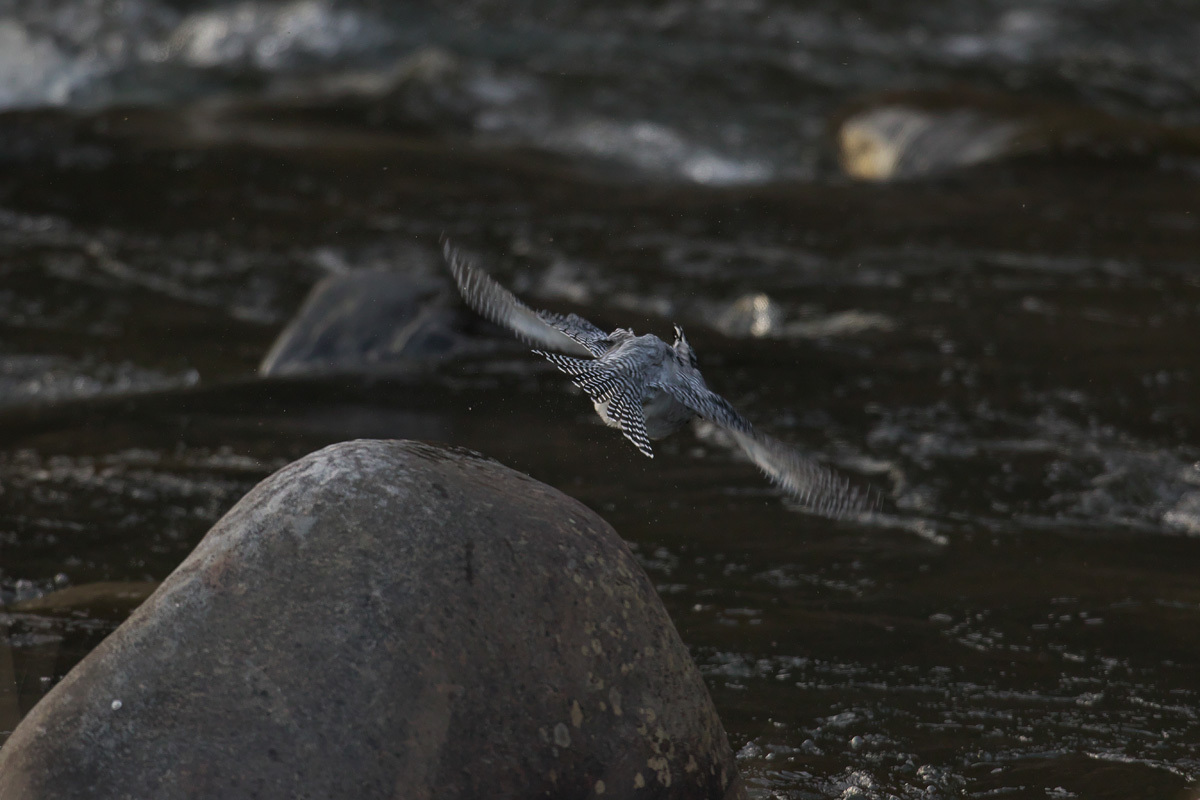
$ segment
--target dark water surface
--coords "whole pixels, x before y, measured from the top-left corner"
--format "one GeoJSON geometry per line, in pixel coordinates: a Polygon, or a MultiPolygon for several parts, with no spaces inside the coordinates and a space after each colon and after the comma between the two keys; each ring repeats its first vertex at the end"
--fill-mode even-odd
{"type": "Polygon", "coordinates": [[[1177,153],[1022,158],[897,184],[855,184],[839,174],[827,127],[838,106],[868,92],[967,85],[1174,127],[1200,122],[1199,16],[1183,3],[811,3],[785,8],[763,0],[700,8],[682,4],[424,4],[86,2],[0,4],[0,603],[0,725],[0,737],[186,555],[213,522],[263,476],[321,445],[356,437],[409,437],[469,446],[554,485],[598,510],[636,549],[708,680],[756,797],[1184,797],[1200,772],[1200,412],[1200,172],[1177,153]],[[708,381],[764,429],[882,488],[896,508],[881,518],[832,522],[802,514],[702,427],[661,443],[652,462],[605,428],[560,375],[519,348],[373,375],[260,380],[256,367],[313,283],[357,267],[436,275],[439,232],[447,231],[532,303],[666,336],[677,321],[698,350],[708,381]],[[64,587],[93,593],[65,609],[28,602],[64,587]]]}

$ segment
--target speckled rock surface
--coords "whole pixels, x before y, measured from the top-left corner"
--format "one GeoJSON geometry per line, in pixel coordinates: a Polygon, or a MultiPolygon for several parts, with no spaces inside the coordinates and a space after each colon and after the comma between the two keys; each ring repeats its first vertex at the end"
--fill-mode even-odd
{"type": "Polygon", "coordinates": [[[128,621],[85,659],[25,719],[0,753],[0,799],[147,798],[506,798],[551,797],[744,798],[729,745],[702,680],[643,571],[614,531],[583,505],[517,472],[472,454],[409,442],[360,440],[329,447],[293,463],[260,484],[215,525],[196,549],[128,621]]]}

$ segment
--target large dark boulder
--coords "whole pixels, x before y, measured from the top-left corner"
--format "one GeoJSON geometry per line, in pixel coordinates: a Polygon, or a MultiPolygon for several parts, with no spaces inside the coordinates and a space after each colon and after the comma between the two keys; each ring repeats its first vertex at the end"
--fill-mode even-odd
{"type": "Polygon", "coordinates": [[[728,743],[705,686],[647,578],[615,531],[584,506],[533,479],[473,454],[409,442],[359,441],[329,447],[295,462],[261,483],[228,513],[152,596],[33,709],[0,752],[0,799],[145,798],[486,798],[579,797],[729,798],[745,796],[728,743]]]}
{"type": "Polygon", "coordinates": [[[440,273],[433,277],[362,269],[329,276],[314,286],[300,310],[275,341],[258,369],[263,377],[314,375],[337,373],[396,374],[448,358],[489,351],[512,342],[512,337],[464,307],[447,276],[440,273]]]}

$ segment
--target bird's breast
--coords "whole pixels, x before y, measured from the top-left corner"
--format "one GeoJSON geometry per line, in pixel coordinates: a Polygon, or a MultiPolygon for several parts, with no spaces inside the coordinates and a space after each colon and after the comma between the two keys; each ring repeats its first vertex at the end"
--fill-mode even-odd
{"type": "MultiPolygon", "coordinates": [[[[676,400],[670,395],[657,389],[651,389],[642,398],[642,407],[647,436],[652,439],[661,439],[677,431],[697,415],[692,409],[676,400]]],[[[597,414],[607,426],[620,429],[620,423],[609,415],[609,401],[594,401],[594,407],[597,414]]]]}
{"type": "Polygon", "coordinates": [[[643,411],[646,422],[646,433],[652,439],[661,439],[677,431],[696,416],[692,409],[676,400],[672,395],[657,389],[652,389],[643,397],[643,411]]]}
{"type": "Polygon", "coordinates": [[[611,417],[608,412],[609,406],[609,401],[604,400],[602,401],[594,401],[594,407],[596,412],[601,419],[607,426],[615,428],[620,428],[620,423],[611,417]]]}

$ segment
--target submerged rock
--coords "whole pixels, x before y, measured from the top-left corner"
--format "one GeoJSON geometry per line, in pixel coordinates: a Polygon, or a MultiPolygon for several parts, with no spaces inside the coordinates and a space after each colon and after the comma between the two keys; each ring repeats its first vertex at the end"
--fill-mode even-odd
{"type": "Polygon", "coordinates": [[[110,617],[121,618],[126,616],[145,600],[160,585],[155,582],[99,582],[65,588],[37,597],[0,607],[6,612],[56,615],[84,613],[92,617],[110,617]]]}
{"type": "Polygon", "coordinates": [[[499,336],[486,337],[489,328],[463,309],[448,281],[373,270],[360,270],[329,276],[314,287],[298,313],[276,340],[258,369],[261,376],[287,376],[350,372],[383,372],[394,371],[487,346],[496,346],[499,336]]]}
{"type": "Polygon", "coordinates": [[[617,534],[587,508],[541,483],[476,455],[409,442],[359,441],[332,446],[295,462],[259,484],[218,523],[163,585],[32,710],[0,752],[1,800],[148,797],[217,798],[488,798],[577,797],[733,798],[745,796],[728,743],[703,682],[647,578],[617,534]]]}

